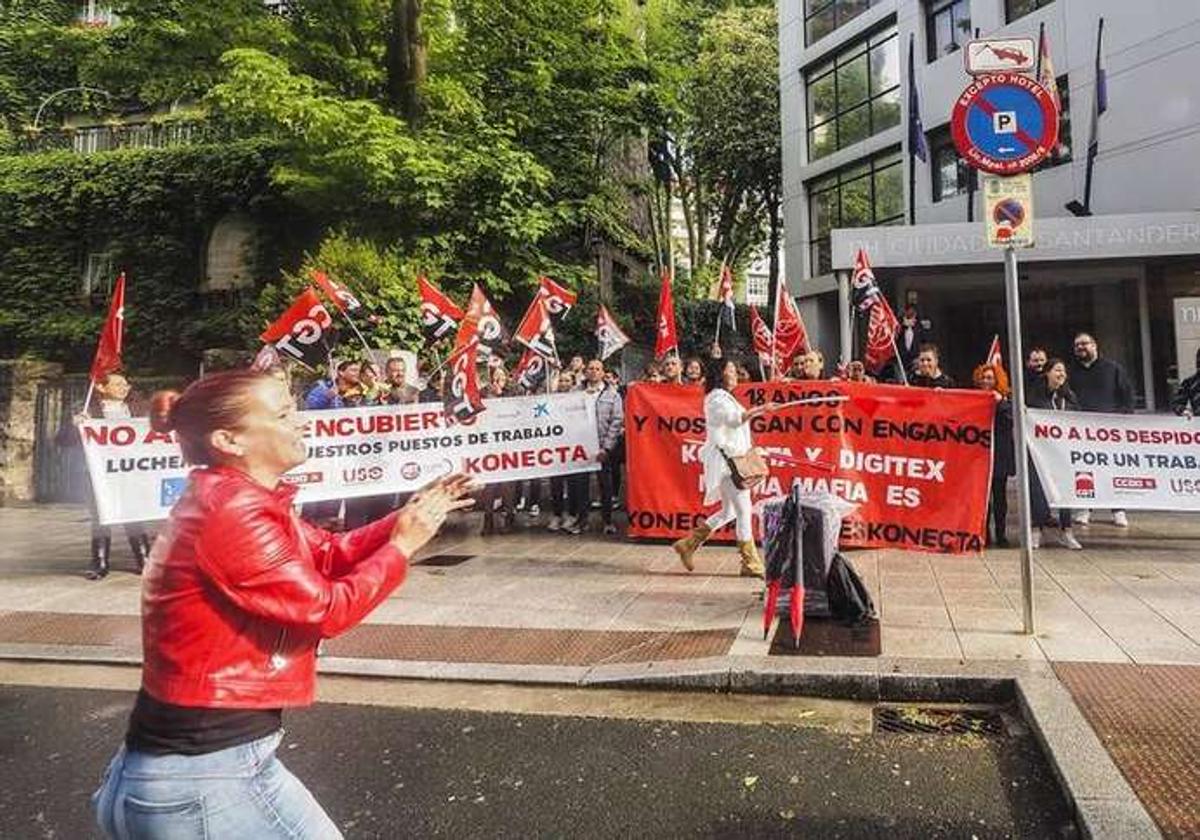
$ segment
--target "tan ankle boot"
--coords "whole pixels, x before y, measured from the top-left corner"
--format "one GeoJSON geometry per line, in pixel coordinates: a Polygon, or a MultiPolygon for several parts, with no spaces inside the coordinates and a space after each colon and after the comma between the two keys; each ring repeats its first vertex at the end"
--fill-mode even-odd
{"type": "Polygon", "coordinates": [[[675,542],[672,547],[679,555],[681,562],[688,571],[694,571],[693,555],[712,533],[710,528],[705,524],[701,524],[692,531],[690,535],[675,542]]]}
{"type": "Polygon", "coordinates": [[[762,560],[759,555],[754,541],[744,541],[737,544],[741,560],[740,575],[746,577],[764,578],[765,568],[762,560]]]}

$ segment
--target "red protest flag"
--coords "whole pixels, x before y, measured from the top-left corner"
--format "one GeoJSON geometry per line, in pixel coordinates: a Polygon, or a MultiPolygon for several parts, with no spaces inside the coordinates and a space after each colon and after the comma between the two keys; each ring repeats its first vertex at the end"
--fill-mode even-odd
{"type": "Polygon", "coordinates": [[[551,358],[557,358],[555,336],[550,313],[543,297],[539,294],[535,296],[514,334],[515,340],[536,353],[551,358]]]}
{"type": "Polygon", "coordinates": [[[348,288],[329,277],[325,272],[317,270],[312,272],[313,280],[324,293],[329,301],[335,305],[343,313],[351,312],[360,308],[361,304],[348,288]]]}
{"type": "Polygon", "coordinates": [[[772,354],[772,349],[774,342],[772,331],[766,324],[755,306],[751,306],[750,312],[753,348],[761,363],[764,368],[771,364],[772,354]]]}
{"type": "Polygon", "coordinates": [[[422,326],[426,341],[431,344],[451,334],[457,330],[466,314],[446,294],[424,276],[419,276],[417,280],[421,303],[422,326]]]}
{"type": "MultiPolygon", "coordinates": [[[[505,332],[497,314],[479,284],[474,284],[463,324],[473,322],[471,334],[477,338],[478,345],[478,354],[486,360],[491,358],[495,351],[499,350],[505,339],[505,332]]],[[[461,340],[462,326],[456,339],[456,350],[461,340]]]]}
{"type": "Polygon", "coordinates": [[[326,359],[331,350],[326,337],[332,325],[332,317],[311,287],[307,287],[297,297],[285,312],[260,335],[261,340],[274,346],[278,352],[313,369],[319,367],[326,359]]]}
{"type": "Polygon", "coordinates": [[[126,278],[123,271],[118,277],[114,286],[107,316],[100,335],[90,374],[91,383],[96,383],[109,374],[121,368],[123,340],[125,291],[126,278]]]}
{"type": "Polygon", "coordinates": [[[785,284],[781,281],[777,300],[776,321],[774,333],[777,362],[776,369],[781,373],[788,370],[794,357],[809,350],[809,344],[806,329],[794,299],[787,290],[785,284]]]}
{"type": "MultiPolygon", "coordinates": [[[[478,358],[480,345],[479,318],[482,307],[475,304],[475,294],[456,335],[454,347],[447,362],[450,371],[443,394],[444,413],[448,420],[454,422],[466,422],[484,410],[478,376],[478,358]]],[[[474,290],[480,291],[477,285],[474,290]]]]}
{"type": "Polygon", "coordinates": [[[601,304],[598,311],[596,328],[595,332],[597,337],[599,358],[604,361],[630,343],[629,338],[620,327],[605,305],[601,304]]]}
{"type": "Polygon", "coordinates": [[[551,319],[558,320],[565,316],[576,303],[578,294],[558,284],[547,276],[541,276],[539,280],[538,298],[542,300],[551,319]]]}
{"type": "Polygon", "coordinates": [[[660,358],[672,351],[678,352],[678,344],[673,306],[671,282],[671,274],[669,270],[664,268],[662,275],[658,312],[655,348],[655,357],[660,358]]]}
{"type": "MultiPolygon", "coordinates": [[[[899,326],[899,322],[877,283],[865,251],[860,248],[856,254],[851,282],[853,306],[859,315],[868,315],[866,349],[864,362],[869,371],[876,372],[896,354],[895,336],[899,326]]],[[[900,375],[904,376],[903,368],[900,375]]]]}
{"type": "Polygon", "coordinates": [[[550,364],[546,356],[527,348],[513,373],[513,377],[519,386],[530,392],[538,392],[544,388],[547,380],[550,364]]]}

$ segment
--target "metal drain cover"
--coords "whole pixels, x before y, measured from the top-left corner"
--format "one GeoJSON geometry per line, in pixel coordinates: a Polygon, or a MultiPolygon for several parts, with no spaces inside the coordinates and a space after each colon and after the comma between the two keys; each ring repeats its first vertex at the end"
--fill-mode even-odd
{"type": "Polygon", "coordinates": [[[1003,737],[1008,734],[1002,714],[996,709],[915,706],[909,705],[880,705],[873,709],[873,731],[878,734],[959,735],[973,735],[985,737],[1003,737]]]}
{"type": "Polygon", "coordinates": [[[414,565],[420,566],[443,567],[456,566],[473,558],[476,555],[446,554],[438,554],[429,557],[415,563],[414,565]]]}

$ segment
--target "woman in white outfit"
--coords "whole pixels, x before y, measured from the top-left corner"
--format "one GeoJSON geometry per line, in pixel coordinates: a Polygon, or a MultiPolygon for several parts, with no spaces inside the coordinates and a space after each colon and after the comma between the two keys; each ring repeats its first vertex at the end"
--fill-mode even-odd
{"type": "Polygon", "coordinates": [[[762,577],[765,571],[753,537],[751,495],[748,489],[739,490],[734,484],[726,456],[733,457],[747,454],[753,447],[749,421],[777,407],[772,403],[750,409],[745,409],[731,393],[738,383],[737,365],[733,360],[716,360],[706,373],[704,406],[706,425],[706,441],[700,451],[703,470],[704,503],[708,505],[720,501],[721,507],[688,536],[672,544],[683,564],[689,571],[693,570],[693,555],[712,533],[732,521],[736,522],[735,529],[743,576],[762,577]]]}

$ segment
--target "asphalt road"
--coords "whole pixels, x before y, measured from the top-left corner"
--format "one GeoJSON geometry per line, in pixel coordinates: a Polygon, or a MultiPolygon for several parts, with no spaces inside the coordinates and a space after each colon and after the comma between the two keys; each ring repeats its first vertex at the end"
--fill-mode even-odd
{"type": "MultiPolygon", "coordinates": [[[[315,794],[348,837],[740,837],[909,838],[1075,837],[1074,826],[1048,767],[1029,734],[991,740],[976,737],[859,735],[789,725],[610,719],[326,704],[284,715],[287,734],[279,755],[315,794]]],[[[120,691],[0,686],[0,836],[10,838],[79,838],[95,836],[87,799],[124,730],[133,695],[120,691]]]]}

